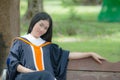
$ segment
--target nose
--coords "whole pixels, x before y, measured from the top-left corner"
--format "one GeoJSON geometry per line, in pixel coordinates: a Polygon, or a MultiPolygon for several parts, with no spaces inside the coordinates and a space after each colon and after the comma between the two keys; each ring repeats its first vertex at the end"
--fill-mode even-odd
{"type": "Polygon", "coordinates": [[[39,28],[42,33],[44,31],[44,27],[40,27],[42,28],[39,28]]]}

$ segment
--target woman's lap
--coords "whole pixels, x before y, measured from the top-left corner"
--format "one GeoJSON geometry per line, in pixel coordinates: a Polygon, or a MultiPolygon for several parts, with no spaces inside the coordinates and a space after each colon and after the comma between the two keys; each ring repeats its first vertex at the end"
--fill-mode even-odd
{"type": "Polygon", "coordinates": [[[36,71],[38,72],[25,73],[21,73],[21,74],[17,76],[15,80],[55,80],[55,78],[52,74],[47,71],[36,71]]]}

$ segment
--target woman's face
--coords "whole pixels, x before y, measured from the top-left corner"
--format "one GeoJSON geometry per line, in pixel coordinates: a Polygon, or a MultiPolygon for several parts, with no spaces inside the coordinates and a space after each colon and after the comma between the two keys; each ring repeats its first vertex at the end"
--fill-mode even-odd
{"type": "Polygon", "coordinates": [[[32,35],[36,38],[38,38],[46,33],[49,27],[49,21],[45,20],[41,20],[37,22],[34,26],[31,32],[31,36],[32,35]]]}

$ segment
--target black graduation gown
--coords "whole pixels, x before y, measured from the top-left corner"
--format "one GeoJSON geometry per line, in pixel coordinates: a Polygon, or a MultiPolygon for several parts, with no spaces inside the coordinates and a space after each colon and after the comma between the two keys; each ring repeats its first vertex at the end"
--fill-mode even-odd
{"type": "Polygon", "coordinates": [[[43,74],[49,77],[50,78],[48,75],[48,73],[58,80],[66,80],[66,72],[68,61],[69,51],[65,50],[64,50],[57,45],[52,43],[48,44],[46,44],[43,46],[40,45],[40,49],[43,51],[41,51],[42,53],[42,57],[44,69],[42,70],[40,70],[36,68],[35,57],[33,50],[33,45],[30,44],[20,39],[16,39],[13,43],[10,49],[9,55],[8,55],[6,63],[8,68],[9,78],[11,80],[25,80],[29,78],[27,77],[31,78],[29,80],[33,79],[34,80],[45,80],[47,79],[42,78],[43,74]],[[21,73],[17,72],[17,71],[16,67],[17,69],[18,64],[20,64],[27,68],[29,68],[33,70],[37,70],[37,72],[29,73],[21,73]],[[26,76],[27,78],[24,77],[26,76]]]}

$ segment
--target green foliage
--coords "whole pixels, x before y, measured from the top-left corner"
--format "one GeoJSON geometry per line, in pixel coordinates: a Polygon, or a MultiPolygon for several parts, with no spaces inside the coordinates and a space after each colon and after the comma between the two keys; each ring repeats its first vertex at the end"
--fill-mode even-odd
{"type": "Polygon", "coordinates": [[[102,8],[100,14],[99,13],[98,19],[99,21],[110,22],[120,22],[120,0],[115,0],[117,1],[111,0],[107,1],[109,0],[103,0],[102,8]]]}
{"type": "Polygon", "coordinates": [[[78,17],[77,12],[74,7],[75,6],[71,6],[70,8],[69,6],[69,13],[68,11],[69,14],[68,15],[70,20],[73,20],[71,19],[76,20],[80,20],[80,17],[78,17]]]}
{"type": "Polygon", "coordinates": [[[96,37],[94,36],[98,37],[97,36],[101,37],[106,36],[110,36],[117,33],[120,33],[119,23],[116,23],[112,24],[114,23],[109,23],[95,22],[88,22],[77,20],[65,20],[65,19],[62,21],[55,22],[54,27],[55,25],[54,30],[55,36],[58,36],[58,34],[61,35],[73,36],[77,35],[81,36],[96,37]]]}
{"type": "Polygon", "coordinates": [[[28,0],[21,0],[20,3],[20,15],[21,17],[24,16],[25,13],[27,9],[28,4],[27,3],[28,0]]]}
{"type": "Polygon", "coordinates": [[[65,6],[70,6],[73,5],[71,6],[75,5],[75,4],[74,0],[62,0],[62,5],[65,6]]]}

